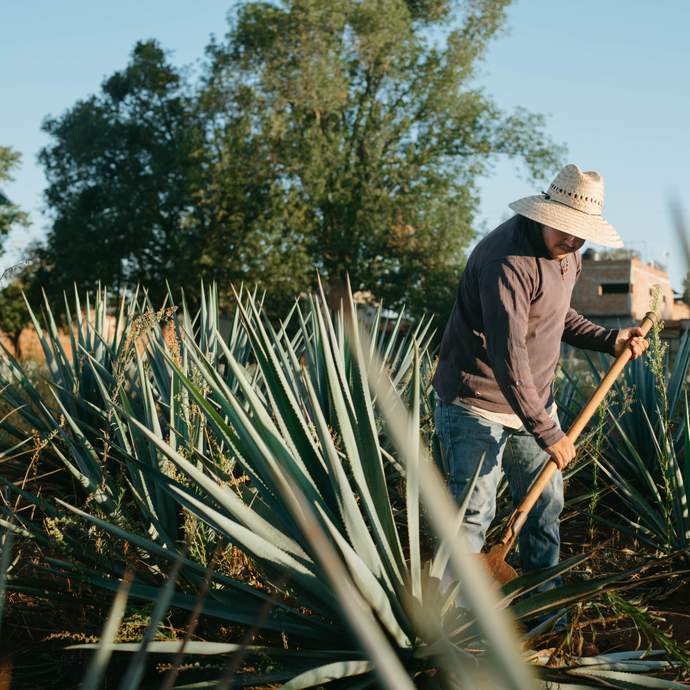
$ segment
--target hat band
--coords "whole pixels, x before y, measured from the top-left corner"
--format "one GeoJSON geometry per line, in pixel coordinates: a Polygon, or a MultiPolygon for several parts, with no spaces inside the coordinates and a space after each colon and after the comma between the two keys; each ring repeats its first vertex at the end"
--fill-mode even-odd
{"type": "Polygon", "coordinates": [[[579,211],[591,216],[600,216],[600,213],[590,213],[582,209],[577,208],[567,203],[565,203],[554,198],[546,192],[542,191],[541,193],[544,197],[546,201],[561,205],[571,209],[579,211]]]}

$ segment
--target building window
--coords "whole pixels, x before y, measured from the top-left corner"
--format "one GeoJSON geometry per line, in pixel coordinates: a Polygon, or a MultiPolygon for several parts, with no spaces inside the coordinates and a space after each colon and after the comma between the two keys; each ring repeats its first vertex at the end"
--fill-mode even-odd
{"type": "MultiPolygon", "coordinates": [[[[654,288],[650,286],[649,291],[649,295],[652,296],[653,296],[654,292],[654,288]]],[[[662,302],[666,302],[666,295],[664,294],[661,295],[662,302]]],[[[601,290],[600,293],[601,295],[601,290]]]]}
{"type": "Polygon", "coordinates": [[[632,284],[628,283],[604,283],[599,286],[599,295],[612,294],[627,294],[632,292],[632,284]]]}

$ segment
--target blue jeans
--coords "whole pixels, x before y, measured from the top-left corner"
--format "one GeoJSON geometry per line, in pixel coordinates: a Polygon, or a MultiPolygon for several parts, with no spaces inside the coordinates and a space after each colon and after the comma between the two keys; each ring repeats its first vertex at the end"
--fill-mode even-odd
{"type": "MultiPolygon", "coordinates": [[[[435,411],[436,432],[445,449],[449,475],[450,494],[457,500],[468,483],[483,452],[486,456],[465,515],[463,544],[470,553],[479,553],[484,543],[486,532],[496,513],[496,491],[502,467],[509,484],[514,508],[518,506],[534,480],[550,457],[536,442],[532,435],[525,430],[519,431],[488,420],[455,404],[439,404],[435,411]]],[[[521,569],[525,572],[554,566],[559,562],[560,552],[559,517],[564,505],[562,473],[556,471],[532,509],[518,537],[521,569]]],[[[545,591],[561,584],[561,578],[557,577],[539,586],[532,594],[545,591]]]]}

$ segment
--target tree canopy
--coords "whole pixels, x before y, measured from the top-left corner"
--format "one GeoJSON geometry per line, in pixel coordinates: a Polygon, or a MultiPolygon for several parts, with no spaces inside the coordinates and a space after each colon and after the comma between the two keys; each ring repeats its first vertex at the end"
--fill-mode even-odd
{"type": "MultiPolygon", "coordinates": [[[[0,254],[2,254],[2,243],[4,239],[8,234],[12,227],[16,225],[26,227],[30,225],[28,214],[10,201],[0,187],[0,254]]],[[[21,154],[15,151],[10,147],[4,147],[0,146],[0,183],[10,182],[14,180],[11,174],[12,170],[20,165],[21,154]]]]}
{"type": "Polygon", "coordinates": [[[50,269],[49,281],[62,287],[76,281],[77,287],[89,289],[99,282],[117,287],[130,283],[149,285],[182,271],[180,278],[185,278],[185,254],[188,250],[186,219],[193,204],[192,195],[199,167],[195,155],[198,150],[192,113],[184,96],[180,76],[166,61],[163,51],[152,42],[135,46],[130,66],[104,81],[100,94],[79,102],[60,117],[47,119],[42,127],[55,141],[40,153],[49,184],[44,196],[54,219],[45,250],[38,252],[50,269]]]}
{"type": "Polygon", "coordinates": [[[522,159],[530,175],[540,178],[557,167],[562,151],[545,135],[543,118],[523,109],[504,114],[473,81],[490,40],[503,29],[507,0],[286,0],[278,3],[245,2],[239,6],[225,40],[210,43],[201,78],[191,85],[170,64],[155,41],[136,45],[130,66],[105,81],[100,92],[43,125],[54,141],[40,154],[50,183],[45,197],[55,220],[42,254],[43,280],[89,288],[101,281],[116,285],[138,282],[162,296],[166,282],[198,291],[198,278],[217,279],[225,291],[230,281],[258,282],[277,303],[314,284],[318,268],[336,298],[348,274],[354,288],[396,307],[405,301],[414,313],[450,311],[478,203],[476,180],[499,154],[522,159]]]}
{"type": "MultiPolygon", "coordinates": [[[[0,329],[10,340],[14,348],[16,358],[21,359],[20,340],[21,333],[30,320],[19,281],[7,284],[12,278],[5,273],[13,273],[2,269],[0,273],[6,280],[0,280],[0,329]]],[[[3,252],[2,242],[14,226],[28,227],[30,223],[28,213],[21,210],[19,206],[12,203],[0,188],[0,256],[3,252]]],[[[11,174],[12,170],[20,165],[21,155],[9,147],[0,147],[0,182],[10,182],[14,179],[11,174]]]]}

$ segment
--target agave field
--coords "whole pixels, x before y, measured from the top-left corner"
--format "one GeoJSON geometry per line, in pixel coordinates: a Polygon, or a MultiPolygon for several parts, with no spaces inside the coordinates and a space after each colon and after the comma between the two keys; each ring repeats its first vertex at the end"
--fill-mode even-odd
{"type": "MultiPolygon", "coordinates": [[[[364,323],[351,299],[333,316],[322,293],[298,301],[280,324],[267,320],[257,295],[241,291],[222,335],[216,287],[209,288],[196,315],[172,295],[161,309],[137,291],[113,300],[104,289],[90,298],[71,294],[59,308],[46,303],[33,319],[45,356],[45,369],[16,360],[4,349],[0,366],[2,507],[0,688],[77,688],[376,688],[680,688],[690,664],[683,641],[661,631],[658,617],[645,608],[644,594],[681,587],[687,574],[690,423],[684,388],[690,353],[687,338],[671,371],[661,353],[655,367],[635,366],[581,444],[581,463],[570,472],[573,487],[585,488],[571,500],[575,523],[618,536],[618,543],[596,545],[583,527],[581,543],[556,569],[524,575],[495,591],[476,559],[463,553],[457,541],[464,507],[450,504],[443,480],[444,460],[433,430],[434,393],[429,384],[434,364],[430,321],[411,325],[402,318],[386,319],[381,309],[364,323]],[[640,631],[628,647],[585,657],[583,645],[607,624],[640,631]],[[548,613],[552,623],[569,611],[568,633],[550,637],[549,622],[527,633],[527,621],[548,613]],[[531,597],[530,591],[561,572],[563,586],[531,597]],[[448,562],[460,578],[446,590],[438,588],[448,562]],[[63,313],[71,347],[62,348],[56,317],[63,313]],[[453,604],[459,592],[471,609],[453,604]]],[[[558,392],[566,423],[584,401],[578,374],[568,371],[558,392]]]]}

